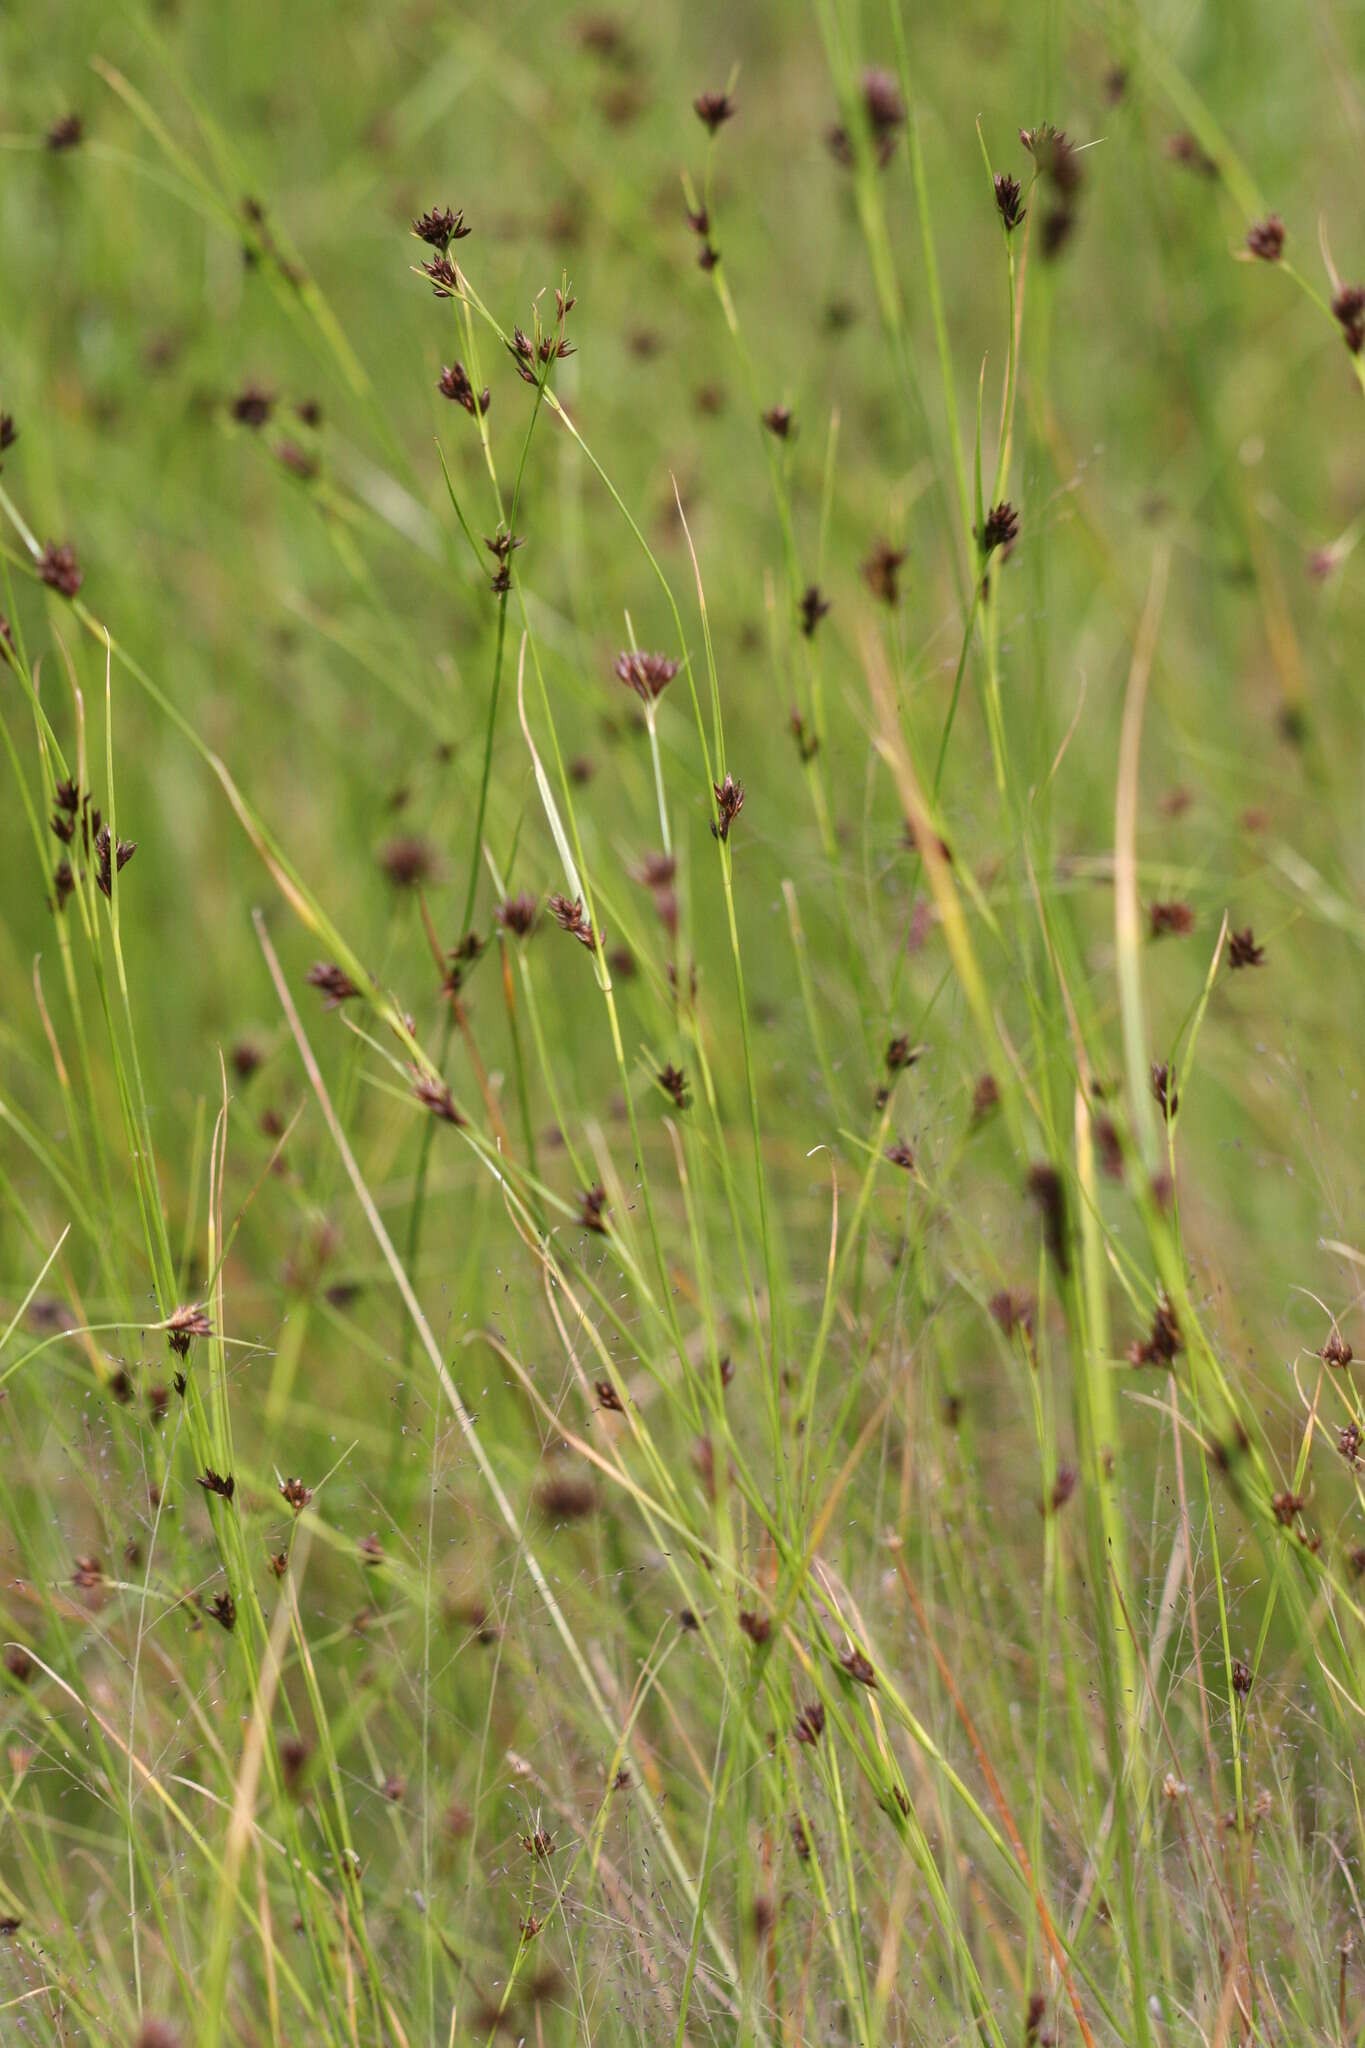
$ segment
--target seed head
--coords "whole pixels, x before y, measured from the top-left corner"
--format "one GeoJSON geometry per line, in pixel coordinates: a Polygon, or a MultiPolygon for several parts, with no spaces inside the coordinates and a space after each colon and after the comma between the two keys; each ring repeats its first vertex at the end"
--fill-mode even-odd
{"type": "Polygon", "coordinates": [[[1168,138],[1165,147],[1166,155],[1170,161],[1205,177],[1216,178],[1219,174],[1218,164],[1203,148],[1196,138],[1187,131],[1180,131],[1168,138]]]}
{"type": "Polygon", "coordinates": [[[1168,935],[1187,936],[1193,931],[1195,923],[1194,911],[1187,903],[1173,900],[1152,903],[1149,914],[1149,928],[1151,937],[1155,939],[1168,935]]]}
{"type": "Polygon", "coordinates": [[[230,1501],[235,1497],[235,1480],[233,1476],[220,1474],[209,1466],[202,1475],[198,1477],[197,1482],[205,1491],[230,1501]]]}
{"type": "Polygon", "coordinates": [[[899,599],[899,572],[908,558],[906,550],[892,547],[888,541],[880,539],[862,565],[863,577],[874,597],[890,606],[895,606],[899,599]]]}
{"type": "Polygon", "coordinates": [[[437,387],[443,396],[460,405],[473,417],[487,413],[491,400],[487,386],[477,397],[463,364],[457,361],[451,365],[443,368],[437,387]]]}
{"type": "Polygon", "coordinates": [[[46,133],[45,143],[49,152],[60,153],[74,149],[82,142],[84,134],[83,120],[76,112],[70,112],[53,123],[46,133]]]}
{"type": "Polygon", "coordinates": [[[143,2021],[134,2042],[134,2048],[180,2048],[180,2037],[169,2023],[155,2018],[148,2018],[143,2021]]]}
{"type": "Polygon", "coordinates": [[[420,266],[432,285],[433,294],[439,299],[448,299],[458,295],[460,288],[460,279],[455,267],[444,253],[440,253],[420,266]]]}
{"type": "Polygon", "coordinates": [[[606,934],[594,930],[585,914],[581,898],[570,900],[564,894],[554,893],[548,898],[548,906],[553,917],[560,928],[570,933],[590,950],[599,950],[606,934]]]}
{"type": "Polygon", "coordinates": [[[596,1492],[588,1478],[571,1471],[560,1471],[549,1476],[540,1483],[535,1492],[536,1503],[541,1512],[553,1520],[562,1521],[580,1520],[592,1514],[597,1506],[596,1492]]]}
{"type": "Polygon", "coordinates": [[[1174,1310],[1164,1291],[1157,1299],[1150,1334],[1147,1339],[1134,1342],[1128,1353],[1129,1362],[1136,1367],[1159,1366],[1168,1369],[1183,1348],[1183,1340],[1174,1310]]]}
{"type": "Polygon", "coordinates": [[[794,1732],[795,1740],[801,1745],[815,1747],[824,1731],[826,1722],[826,1710],[821,1702],[816,1701],[803,1706],[797,1714],[794,1732]]]}
{"type": "Polygon", "coordinates": [[[794,415],[789,407],[779,404],[770,408],[762,414],[762,424],[776,437],[785,441],[795,436],[794,415]]]}
{"type": "Polygon", "coordinates": [[[334,963],[319,962],[310,969],[306,977],[308,983],[323,993],[327,1000],[326,1007],[330,1009],[359,996],[360,991],[340,966],[334,963]]]}
{"type": "Polygon", "coordinates": [[[1355,1421],[1351,1420],[1341,1427],[1338,1437],[1338,1447],[1341,1454],[1353,1467],[1358,1463],[1361,1440],[1361,1428],[1355,1421]]]}
{"type": "Polygon", "coordinates": [[[1255,941],[1253,929],[1249,926],[1241,931],[1232,931],[1229,936],[1228,951],[1230,969],[1235,970],[1261,966],[1265,959],[1265,948],[1255,941]]]}
{"type": "Polygon", "coordinates": [[[29,1684],[36,1667],[32,1658],[22,1645],[12,1644],[6,1648],[3,1661],[5,1670],[19,1684],[29,1684]]]}
{"type": "Polygon", "coordinates": [[[1019,515],[1008,501],[1003,501],[988,511],[979,540],[983,559],[998,549],[1012,546],[1019,532],[1019,515]]]}
{"type": "Polygon", "coordinates": [[[609,1214],[606,1192],[599,1182],[579,1192],[578,1199],[578,1222],[585,1229],[598,1234],[607,1234],[607,1218],[609,1214]]]}
{"type": "Polygon", "coordinates": [[[894,1166],[907,1172],[914,1169],[914,1153],[910,1146],[898,1141],[887,1148],[884,1155],[888,1162],[894,1166]]]}
{"type": "Polygon", "coordinates": [[[1060,1173],[1049,1162],[1038,1162],[1030,1169],[1027,1184],[1029,1193],[1042,1215],[1045,1241],[1048,1251],[1063,1275],[1069,1271],[1068,1223],[1065,1184],[1060,1173]]]}
{"type": "Polygon", "coordinates": [[[520,937],[528,936],[534,926],[538,907],[536,898],[522,891],[514,896],[510,896],[497,905],[494,912],[495,921],[500,929],[520,937]]]}
{"type": "Polygon", "coordinates": [[[227,1632],[232,1632],[235,1628],[237,1613],[235,1601],[231,1593],[226,1590],[215,1597],[210,1604],[209,1612],[212,1618],[227,1632]]]}
{"type": "Polygon", "coordinates": [[[789,726],[802,763],[809,763],[819,753],[820,743],[818,735],[810,728],[800,710],[794,707],[789,714],[789,726]]]}
{"type": "Polygon", "coordinates": [[[1151,1087],[1153,1095],[1161,1110],[1164,1120],[1169,1122],[1179,1108],[1179,1099],[1174,1068],[1163,1062],[1154,1062],[1151,1068],[1151,1087]]]}
{"type": "Polygon", "coordinates": [[[593,1384],[600,1408],[606,1411],[617,1413],[624,1413],[624,1404],[610,1379],[600,1379],[593,1384]]]}
{"type": "Polygon", "coordinates": [[[1021,205],[1021,188],[1018,181],[1011,175],[1001,173],[994,176],[994,191],[997,208],[1006,231],[1011,232],[1020,225],[1025,217],[1025,212],[1021,205]]]}
{"type": "Polygon", "coordinates": [[[972,1108],[974,1120],[979,1122],[991,1113],[999,1104],[999,1089],[993,1073],[985,1072],[978,1079],[974,1087],[972,1108]]]}
{"type": "Polygon", "coordinates": [[[723,842],[728,840],[731,825],[742,810],[745,799],[744,784],[735,781],[727,771],[723,783],[713,786],[720,823],[712,823],[712,834],[723,842]]]}
{"type": "Polygon", "coordinates": [[[313,1497],[313,1489],[299,1478],[292,1477],[279,1482],[279,1493],[296,1515],[309,1505],[313,1497]]]}
{"type": "Polygon", "coordinates": [[[624,651],[617,656],[613,671],[617,679],[635,692],[642,702],[655,702],[679,672],[679,662],[661,653],[644,653],[636,651],[624,651]]]}
{"type": "Polygon", "coordinates": [[[472,231],[463,224],[463,211],[455,212],[448,208],[429,209],[412,222],[412,233],[420,240],[444,254],[452,241],[466,237],[472,231]]]}
{"type": "MultiPolygon", "coordinates": [[[[860,83],[861,106],[879,166],[884,168],[894,157],[898,136],[906,121],[905,103],[896,80],[882,68],[870,67],[864,71],[860,83]]],[[[856,161],[856,154],[847,129],[840,123],[827,130],[826,141],[837,162],[851,168],[856,161]]]]}
{"type": "Polygon", "coordinates": [[[871,1689],[875,1689],[877,1681],[874,1665],[859,1646],[851,1644],[840,1656],[839,1661],[846,1673],[857,1682],[871,1689]]]}
{"type": "Polygon", "coordinates": [[[275,402],[273,396],[259,386],[248,384],[231,401],[229,407],[230,416],[238,424],[258,431],[269,421],[275,402]]]}
{"type": "Polygon", "coordinates": [[[103,1581],[102,1565],[96,1556],[78,1556],[74,1559],[73,1583],[78,1589],[91,1590],[101,1585],[103,1581]]]}
{"type": "Polygon", "coordinates": [[[1078,1474],[1075,1467],[1064,1462],[1058,1468],[1049,1498],[1049,1508],[1052,1513],[1057,1513],[1069,1502],[1075,1491],[1078,1481],[1078,1474]]]}
{"type": "Polygon", "coordinates": [[[697,116],[712,135],[728,120],[733,117],[736,110],[734,101],[730,93],[707,91],[697,96],[693,103],[697,116]]]}
{"type": "Polygon", "coordinates": [[[115,846],[106,823],[100,829],[95,839],[96,871],[97,885],[107,899],[112,899],[112,884],[115,860],[120,874],[136,851],[136,843],[119,839],[115,846]]]}
{"type": "Polygon", "coordinates": [[[48,542],[37,564],[38,577],[46,585],[69,599],[74,598],[82,585],[83,575],[73,548],[69,543],[59,544],[48,542]]]}
{"type": "Polygon", "coordinates": [[[1331,310],[1340,327],[1348,350],[1353,354],[1359,354],[1365,345],[1365,287],[1358,285],[1340,287],[1331,303],[1331,310]]]}
{"type": "Polygon", "coordinates": [[[413,1091],[415,1099],[438,1119],[457,1127],[464,1127],[467,1121],[455,1104],[450,1088],[447,1084],[415,1067],[411,1069],[413,1079],[413,1091]]]}
{"type": "Polygon", "coordinates": [[[165,1327],[171,1347],[176,1354],[184,1359],[188,1354],[191,1341],[194,1337],[208,1337],[213,1333],[209,1319],[201,1307],[190,1305],[178,1306],[166,1321],[165,1327]]]}
{"type": "Polygon", "coordinates": [[[1034,159],[1039,171],[1057,193],[1067,195],[1074,193],[1080,186],[1082,174],[1078,153],[1064,132],[1045,122],[1034,128],[1020,131],[1020,142],[1034,159]]]}
{"type": "Polygon", "coordinates": [[[1033,1333],[1035,1309],[1031,1297],[1022,1292],[1003,1290],[993,1296],[988,1304],[990,1315],[1007,1337],[1019,1328],[1030,1340],[1033,1333]]]}
{"type": "Polygon", "coordinates": [[[770,1639],[772,1628],[772,1622],[769,1616],[754,1610],[741,1610],[737,1618],[741,1630],[755,1646],[762,1646],[770,1639]]]}
{"type": "Polygon", "coordinates": [[[554,1837],[545,1828],[537,1827],[534,1831],[521,1837],[522,1846],[528,1855],[532,1855],[543,1861],[548,1861],[555,1849],[554,1837]]]}
{"type": "Polygon", "coordinates": [[[801,631],[808,639],[813,636],[821,620],[830,611],[830,604],[817,585],[811,584],[804,592],[799,605],[801,631]]]}
{"type": "Polygon", "coordinates": [[[887,1070],[892,1075],[913,1067],[918,1061],[920,1049],[912,1045],[908,1034],[901,1033],[892,1037],[888,1043],[884,1057],[887,1070]]]}
{"type": "Polygon", "coordinates": [[[1243,1659],[1239,1658],[1234,1660],[1232,1667],[1232,1682],[1234,1690],[1239,1696],[1245,1698],[1251,1690],[1253,1681],[1250,1665],[1243,1659]]]}
{"type": "Polygon", "coordinates": [[[669,1096],[680,1111],[688,1109],[690,1101],[687,1079],[683,1070],[669,1063],[656,1076],[659,1086],[669,1096]]]}
{"type": "Polygon", "coordinates": [[[1284,223],[1278,215],[1272,214],[1253,224],[1247,233],[1246,246],[1251,255],[1265,262],[1278,262],[1282,256],[1286,238],[1284,223]]]}
{"type": "Polygon", "coordinates": [[[1352,1364],[1353,1352],[1349,1341],[1344,1338],[1339,1329],[1334,1328],[1319,1354],[1325,1364],[1334,1369],[1344,1370],[1352,1364]]]}
{"type": "Polygon", "coordinates": [[[389,881],[397,888],[413,888],[430,881],[435,869],[435,853],[429,841],[415,833],[394,837],[379,849],[378,860],[389,881]]]}

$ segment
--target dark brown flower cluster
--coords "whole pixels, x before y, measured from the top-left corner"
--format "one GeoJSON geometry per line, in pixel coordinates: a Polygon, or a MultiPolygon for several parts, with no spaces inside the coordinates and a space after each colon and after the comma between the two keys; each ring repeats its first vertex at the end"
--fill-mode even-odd
{"type": "Polygon", "coordinates": [[[83,573],[73,548],[69,543],[58,544],[49,541],[38,560],[37,573],[43,583],[68,599],[73,599],[83,584],[83,573]]]}
{"type": "Polygon", "coordinates": [[[1046,1161],[1036,1163],[1031,1167],[1027,1179],[1028,1191],[1042,1218],[1045,1244],[1059,1271],[1064,1275],[1069,1271],[1069,1249],[1067,1205],[1065,1184],[1059,1171],[1046,1161]]]}
{"type": "Polygon", "coordinates": [[[606,1234],[608,1226],[607,1220],[609,1213],[606,1191],[599,1182],[579,1192],[577,1199],[577,1215],[580,1225],[585,1229],[597,1234],[606,1234]]]}
{"type": "Polygon", "coordinates": [[[693,103],[696,114],[710,134],[714,135],[722,125],[733,117],[736,111],[736,104],[730,92],[704,91],[695,98],[693,103]]]}
{"type": "Polygon", "coordinates": [[[1165,145],[1166,156],[1172,162],[1199,175],[1209,178],[1216,178],[1219,174],[1218,164],[1204,149],[1195,136],[1188,131],[1179,131],[1169,137],[1165,145]]]}
{"type": "Polygon", "coordinates": [[[485,387],[477,396],[463,364],[458,360],[451,365],[443,368],[437,387],[444,397],[460,405],[474,418],[487,413],[491,402],[489,389],[485,387]]]}
{"type": "Polygon", "coordinates": [[[1263,261],[1274,263],[1279,261],[1283,254],[1286,238],[1286,231],[1283,222],[1278,215],[1272,214],[1253,224],[1247,233],[1246,246],[1251,255],[1263,261]]]}
{"type": "Polygon", "coordinates": [[[534,927],[538,907],[536,898],[525,892],[510,896],[496,906],[494,913],[495,922],[503,931],[519,937],[528,936],[534,927]]]}
{"type": "Polygon", "coordinates": [[[253,430],[259,430],[267,424],[274,409],[275,401],[274,396],[258,385],[248,383],[228,404],[229,415],[235,423],[253,430]]]}
{"type": "Polygon", "coordinates": [[[1019,531],[1019,514],[1008,501],[1002,501],[988,510],[978,539],[983,560],[999,549],[1007,549],[1013,546],[1019,531]]]}
{"type": "Polygon", "coordinates": [[[700,268],[707,272],[714,271],[720,260],[719,250],[710,241],[710,219],[708,209],[704,205],[693,208],[689,206],[686,210],[685,216],[689,229],[698,239],[700,243],[697,260],[700,268]]]}
{"type": "Polygon", "coordinates": [[[743,784],[738,782],[727,772],[722,783],[713,785],[718,815],[718,822],[713,822],[711,829],[714,836],[723,842],[728,841],[731,826],[744,806],[745,792],[743,784]]]}
{"type": "Polygon", "coordinates": [[[412,221],[412,232],[418,239],[442,253],[447,252],[452,241],[464,238],[472,231],[464,224],[462,209],[457,212],[447,207],[428,210],[412,221]]]}
{"type": "Polygon", "coordinates": [[[1026,216],[1022,203],[1021,188],[1018,181],[1008,173],[995,174],[993,182],[996,205],[1006,232],[1013,232],[1022,222],[1026,216]]]}
{"type": "Polygon", "coordinates": [[[614,664],[613,672],[617,679],[631,689],[645,703],[655,702],[679,672],[680,662],[659,652],[621,651],[614,664]]]}
{"type": "Polygon", "coordinates": [[[165,1326],[171,1348],[181,1358],[187,1357],[193,1337],[210,1337],[213,1328],[203,1308],[192,1305],[183,1305],[176,1308],[166,1320],[165,1326]]]}
{"type": "Polygon", "coordinates": [[[521,379],[536,388],[545,380],[542,374],[555,359],[565,358],[577,352],[565,334],[565,320],[577,301],[556,288],[557,321],[554,330],[541,332],[538,313],[534,321],[535,337],[533,341],[519,326],[514,327],[512,339],[505,344],[521,379]]]}
{"type": "Polygon", "coordinates": [[[1033,158],[1048,195],[1048,204],[1042,220],[1040,240],[1042,254],[1047,260],[1055,257],[1068,240],[1075,226],[1077,200],[1082,181],[1082,173],[1077,150],[1065,133],[1048,122],[1035,128],[1020,131],[1020,142],[1033,158]]]}
{"type": "Polygon", "coordinates": [[[1174,1310],[1165,1293],[1158,1296],[1149,1337],[1132,1343],[1127,1354],[1129,1363],[1135,1367],[1155,1366],[1168,1368],[1183,1348],[1183,1340],[1174,1310]]]}
{"type": "Polygon", "coordinates": [[[439,299],[449,299],[459,295],[461,288],[460,276],[456,268],[444,253],[439,253],[431,259],[423,263],[421,268],[431,283],[434,295],[439,299]]]}
{"type": "Polygon", "coordinates": [[[797,707],[793,707],[789,715],[789,727],[801,761],[804,765],[812,761],[821,749],[819,737],[797,707]]]}
{"type": "Polygon", "coordinates": [[[498,562],[498,568],[489,583],[494,594],[505,595],[511,590],[510,560],[513,553],[524,545],[524,537],[501,531],[492,537],[485,536],[485,546],[498,562]]]}
{"type": "Polygon", "coordinates": [[[430,842],[418,834],[402,834],[388,841],[378,850],[378,861],[390,883],[399,889],[417,888],[431,879],[435,870],[435,852],[430,842]]]}
{"type": "Polygon", "coordinates": [[[1265,959],[1265,948],[1256,942],[1252,928],[1249,926],[1240,931],[1230,932],[1228,945],[1229,965],[1232,971],[1261,966],[1265,959]]]}
{"type": "Polygon", "coordinates": [[[360,996],[360,989],[337,963],[320,962],[314,964],[308,971],[306,978],[309,984],[320,991],[326,997],[326,1008],[331,1009],[360,996]]]}
{"type": "Polygon", "coordinates": [[[795,1740],[800,1744],[812,1747],[817,1745],[824,1731],[826,1723],[826,1711],[822,1703],[816,1701],[802,1707],[797,1716],[794,1731],[795,1740]]]}
{"type": "Polygon", "coordinates": [[[1151,1086],[1153,1096],[1161,1110],[1164,1119],[1169,1122],[1179,1108],[1179,1100],[1175,1069],[1164,1062],[1153,1062],[1151,1069],[1151,1086]]]}
{"type": "Polygon", "coordinates": [[[1190,906],[1181,900],[1153,901],[1149,913],[1149,926],[1150,936],[1155,939],[1168,935],[1187,936],[1193,931],[1195,923],[1194,913],[1190,906]]]}
{"type": "Polygon", "coordinates": [[[792,409],[783,404],[778,404],[769,408],[761,415],[762,423],[777,439],[786,440],[794,437],[796,429],[792,409]]]}
{"type": "Polygon", "coordinates": [[[907,551],[893,547],[887,540],[879,539],[862,565],[862,573],[865,581],[874,596],[889,606],[895,606],[899,599],[899,573],[907,559],[907,551]]]}
{"type": "MultiPolygon", "coordinates": [[[[859,86],[860,112],[877,164],[884,169],[891,161],[906,120],[906,105],[897,82],[887,71],[870,66],[863,74],[859,86]]],[[[826,142],[837,162],[849,169],[856,161],[856,149],[847,127],[840,122],[826,132],[826,142]]]]}
{"type": "Polygon", "coordinates": [[[446,1083],[414,1067],[412,1071],[414,1098],[437,1119],[461,1128],[467,1121],[455,1104],[450,1088],[446,1083]]]}
{"type": "Polygon", "coordinates": [[[817,585],[811,584],[804,592],[798,606],[801,630],[805,637],[812,638],[821,620],[830,611],[830,604],[817,585]]]}
{"type": "Polygon", "coordinates": [[[681,1112],[690,1106],[690,1095],[685,1071],[669,1062],[655,1076],[660,1088],[673,1102],[681,1112]]]}
{"type": "Polygon", "coordinates": [[[548,907],[556,923],[590,950],[600,950],[605,938],[605,932],[594,930],[586,915],[581,898],[570,899],[560,893],[553,893],[548,900],[548,907]]]}
{"type": "Polygon", "coordinates": [[[1365,346],[1365,287],[1357,285],[1339,287],[1331,301],[1331,311],[1341,329],[1346,346],[1351,353],[1358,355],[1365,346]]]}
{"type": "Polygon", "coordinates": [[[108,824],[103,824],[98,832],[95,843],[96,869],[96,883],[106,899],[112,899],[113,872],[121,872],[136,852],[136,843],[120,839],[114,842],[108,824]]]}

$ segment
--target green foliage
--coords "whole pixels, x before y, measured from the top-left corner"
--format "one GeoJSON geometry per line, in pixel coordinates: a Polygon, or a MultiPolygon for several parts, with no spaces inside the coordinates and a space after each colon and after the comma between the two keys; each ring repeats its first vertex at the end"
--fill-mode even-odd
{"type": "Polygon", "coordinates": [[[1359,2042],[1362,1657],[1355,985],[1364,940],[1355,461],[1365,304],[1352,290],[1357,31],[1348,9],[902,8],[900,0],[576,13],[555,7],[59,5],[4,18],[1,717],[7,795],[0,939],[0,1600],[4,1621],[0,2015],[16,2042],[436,2044],[461,2040],[1193,2044],[1359,2042]]]}

